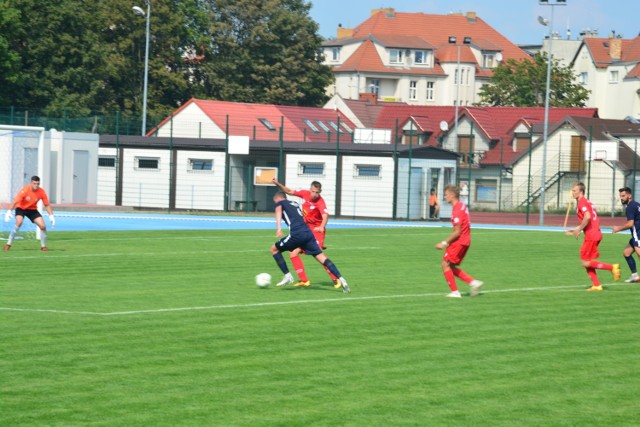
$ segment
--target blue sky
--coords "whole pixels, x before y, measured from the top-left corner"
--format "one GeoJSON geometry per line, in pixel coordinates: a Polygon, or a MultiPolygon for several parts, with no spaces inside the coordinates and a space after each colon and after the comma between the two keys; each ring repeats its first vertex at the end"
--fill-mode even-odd
{"type": "MultiPolygon", "coordinates": [[[[450,12],[461,12],[475,11],[479,17],[516,44],[527,44],[540,43],[549,30],[537,23],[537,16],[550,17],[552,7],[539,5],[537,0],[478,0],[474,1],[454,0],[311,0],[312,6],[310,15],[320,26],[320,34],[326,38],[334,37],[339,23],[344,27],[349,28],[355,27],[370,15],[370,10],[385,7],[393,7],[399,12],[420,12],[436,14],[446,14],[450,12]]],[[[635,38],[640,32],[640,0],[567,0],[567,5],[554,7],[554,30],[560,32],[565,38],[567,25],[571,30],[571,39],[576,39],[579,33],[586,28],[599,30],[599,37],[607,37],[613,30],[627,38],[635,38]]]]}

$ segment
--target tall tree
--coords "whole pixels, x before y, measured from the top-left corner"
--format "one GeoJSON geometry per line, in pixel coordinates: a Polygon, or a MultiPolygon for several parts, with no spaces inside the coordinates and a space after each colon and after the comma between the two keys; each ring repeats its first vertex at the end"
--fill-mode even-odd
{"type": "MultiPolygon", "coordinates": [[[[479,105],[498,106],[545,106],[547,64],[548,66],[547,55],[538,54],[531,59],[519,60],[509,59],[494,69],[494,73],[489,82],[480,89],[480,100],[479,105]]],[[[589,95],[589,91],[576,81],[576,77],[570,67],[560,65],[558,61],[554,60],[551,65],[550,92],[549,105],[553,107],[584,107],[589,95]]]]}
{"type": "Polygon", "coordinates": [[[331,82],[333,78],[330,68],[324,65],[319,55],[321,40],[317,34],[318,26],[308,15],[311,5],[303,0],[209,0],[210,40],[206,52],[206,61],[199,70],[205,96],[223,100],[312,106],[319,105],[326,100],[325,89],[331,82]]]}

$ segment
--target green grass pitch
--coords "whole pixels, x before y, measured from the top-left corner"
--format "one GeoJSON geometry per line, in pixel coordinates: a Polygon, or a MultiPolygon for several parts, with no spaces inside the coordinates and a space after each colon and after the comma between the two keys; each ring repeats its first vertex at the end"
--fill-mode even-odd
{"type": "MultiPolygon", "coordinates": [[[[282,277],[267,249],[275,239],[275,230],[232,231],[50,232],[48,254],[38,251],[38,241],[20,241],[0,257],[0,426],[99,426],[389,426],[393,425],[470,426],[621,426],[638,424],[640,379],[640,284],[612,284],[610,272],[599,271],[606,292],[584,292],[589,280],[578,259],[579,242],[560,232],[473,230],[473,245],[462,268],[486,284],[480,296],[449,300],[440,265],[441,253],[433,247],[451,232],[450,227],[389,229],[329,229],[327,253],[351,284],[352,294],[334,290],[328,276],[312,258],[304,257],[312,288],[258,289],[253,276],[268,271],[276,281],[282,277]]],[[[601,261],[621,263],[623,279],[630,275],[621,253],[629,235],[606,235],[601,246],[601,261]]]]}

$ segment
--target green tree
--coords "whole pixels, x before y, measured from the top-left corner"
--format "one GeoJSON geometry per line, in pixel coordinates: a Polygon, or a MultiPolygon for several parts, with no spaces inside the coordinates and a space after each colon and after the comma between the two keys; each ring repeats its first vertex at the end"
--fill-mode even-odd
{"type": "Polygon", "coordinates": [[[12,102],[14,94],[10,90],[17,82],[20,76],[20,56],[11,48],[10,41],[8,36],[16,31],[16,23],[18,22],[19,12],[16,8],[12,7],[9,1],[5,0],[0,0],[0,105],[8,105],[12,102]]]}
{"type": "Polygon", "coordinates": [[[211,40],[206,49],[206,61],[199,70],[205,96],[222,100],[312,106],[320,105],[326,100],[325,89],[333,79],[330,68],[322,64],[322,59],[319,55],[322,40],[317,34],[318,26],[308,15],[311,5],[302,0],[209,0],[209,32],[211,40]]]}
{"type": "MultiPolygon", "coordinates": [[[[547,55],[538,54],[531,59],[517,60],[509,59],[494,69],[494,73],[489,82],[480,89],[480,100],[479,105],[496,106],[514,106],[518,107],[545,106],[547,63],[547,55]]],[[[549,106],[554,107],[584,107],[589,95],[589,91],[576,81],[576,77],[570,67],[561,66],[557,60],[553,60],[551,67],[549,106]]]]}

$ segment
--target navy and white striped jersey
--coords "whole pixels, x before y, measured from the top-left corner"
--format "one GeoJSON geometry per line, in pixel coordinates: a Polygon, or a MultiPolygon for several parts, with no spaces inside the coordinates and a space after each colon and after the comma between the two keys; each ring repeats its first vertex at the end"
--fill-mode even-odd
{"type": "Polygon", "coordinates": [[[630,201],[626,208],[626,214],[627,220],[633,220],[633,226],[630,230],[631,234],[636,242],[638,242],[640,237],[640,203],[634,200],[630,201]]]}
{"type": "Polygon", "coordinates": [[[299,240],[309,238],[309,237],[315,239],[311,230],[307,224],[305,223],[302,211],[298,203],[290,200],[281,200],[275,206],[282,206],[282,217],[289,228],[289,235],[299,240]]]}

